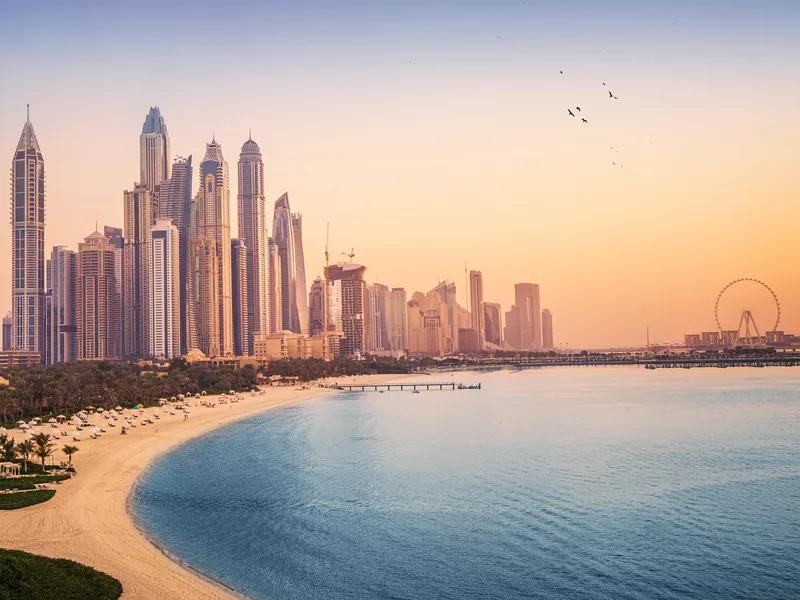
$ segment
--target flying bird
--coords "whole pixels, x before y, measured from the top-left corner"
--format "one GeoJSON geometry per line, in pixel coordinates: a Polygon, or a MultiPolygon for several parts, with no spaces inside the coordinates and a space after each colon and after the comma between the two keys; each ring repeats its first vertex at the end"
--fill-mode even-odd
{"type": "Polygon", "coordinates": [[[614,96],[613,95],[613,99],[618,99],[618,97],[614,96]]]}
{"type": "Polygon", "coordinates": [[[588,123],[588,121],[584,118],[580,119],[583,121],[581,122],[588,123]]]}
{"type": "Polygon", "coordinates": [[[580,107],[576,107],[576,110],[580,112],[581,111],[580,107]]]}
{"type": "Polygon", "coordinates": [[[614,97],[611,91],[607,92],[609,93],[609,98],[613,98],[614,97]]]}
{"type": "Polygon", "coordinates": [[[575,117],[575,115],[569,108],[568,111],[569,115],[575,117]]]}
{"type": "Polygon", "coordinates": [[[563,75],[563,70],[561,70],[560,73],[561,74],[563,75]]]}
{"type": "Polygon", "coordinates": [[[606,83],[604,82],[601,84],[604,86],[606,86],[606,83]]]}

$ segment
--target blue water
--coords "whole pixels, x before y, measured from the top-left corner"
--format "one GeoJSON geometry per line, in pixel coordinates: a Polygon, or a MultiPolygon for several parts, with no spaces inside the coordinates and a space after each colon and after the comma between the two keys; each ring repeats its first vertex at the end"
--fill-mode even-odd
{"type": "Polygon", "coordinates": [[[482,391],[346,394],[284,408],[220,429],[177,448],[154,464],[134,491],[133,510],[148,535],[194,568],[252,598],[276,600],[577,599],[800,599],[800,369],[706,369],[649,371],[633,368],[566,368],[517,372],[456,374],[456,380],[483,382],[482,391]]]}

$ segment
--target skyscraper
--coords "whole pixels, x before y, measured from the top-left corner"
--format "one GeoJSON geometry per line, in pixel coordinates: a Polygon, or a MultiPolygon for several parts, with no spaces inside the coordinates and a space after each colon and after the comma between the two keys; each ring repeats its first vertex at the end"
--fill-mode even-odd
{"type": "Polygon", "coordinates": [[[11,194],[12,249],[12,345],[14,349],[40,353],[44,357],[45,263],[44,232],[45,218],[45,173],[43,156],[27,111],[28,118],[23,128],[12,162],[11,194]]]}
{"type": "Polygon", "coordinates": [[[170,219],[160,218],[150,230],[149,257],[150,261],[149,310],[150,353],[156,357],[170,359],[181,355],[180,306],[180,273],[179,256],[180,252],[179,233],[177,228],[170,219]]]}
{"type": "Polygon", "coordinates": [[[151,190],[145,185],[137,184],[132,191],[124,191],[124,238],[125,242],[123,300],[125,338],[124,343],[124,356],[141,357],[150,355],[149,312],[149,301],[150,263],[149,254],[152,219],[151,190]]]}
{"type": "Polygon", "coordinates": [[[554,349],[553,328],[553,324],[552,315],[549,309],[543,309],[541,318],[542,322],[542,338],[543,336],[542,344],[544,350],[550,350],[554,349]]]}
{"type": "Polygon", "coordinates": [[[253,335],[260,332],[272,333],[269,327],[269,302],[267,268],[268,260],[266,213],[266,202],[264,192],[264,167],[259,146],[250,138],[242,147],[238,164],[238,232],[247,250],[247,318],[251,334],[245,342],[248,354],[253,354],[253,335]]]}
{"type": "Polygon", "coordinates": [[[310,321],[309,328],[310,335],[313,336],[327,331],[327,321],[326,308],[327,304],[326,293],[326,286],[325,282],[321,277],[317,277],[312,283],[309,295],[309,317],[310,321]]]}
{"type": "Polygon", "coordinates": [[[208,356],[220,356],[220,341],[218,285],[218,264],[215,240],[197,236],[192,243],[192,255],[193,259],[191,276],[194,280],[194,294],[193,301],[195,305],[194,311],[196,327],[197,347],[208,356]]]}
{"type": "Polygon", "coordinates": [[[10,350],[12,346],[12,317],[10,312],[2,319],[2,350],[5,351],[10,350]]]}
{"type": "Polygon", "coordinates": [[[115,354],[119,357],[125,356],[124,346],[124,342],[126,338],[125,321],[124,315],[126,314],[124,305],[125,299],[125,256],[126,256],[123,232],[122,228],[108,226],[104,226],[104,235],[109,241],[114,250],[115,278],[116,294],[117,302],[116,307],[115,322],[118,328],[116,334],[117,349],[115,354]]]}
{"type": "Polygon", "coordinates": [[[248,274],[248,250],[243,239],[233,239],[231,243],[232,271],[232,308],[234,343],[234,352],[236,356],[252,355],[249,344],[251,338],[249,325],[248,302],[249,297],[248,274]]]}
{"type": "Polygon", "coordinates": [[[472,270],[469,274],[470,288],[470,293],[472,329],[476,332],[477,338],[477,348],[481,353],[485,348],[485,323],[483,293],[483,280],[481,271],[472,270]]]}
{"type": "Polygon", "coordinates": [[[307,291],[305,280],[305,272],[302,239],[302,217],[298,214],[291,214],[288,193],[285,193],[275,204],[273,220],[273,234],[280,260],[282,325],[283,329],[299,333],[308,333],[308,323],[307,291]]]}
{"type": "Polygon", "coordinates": [[[79,244],[78,257],[77,326],[78,360],[101,360],[117,358],[116,350],[117,346],[116,335],[118,328],[115,322],[117,298],[115,279],[115,256],[114,249],[104,235],[96,231],[86,238],[84,243],[79,244]]]}
{"type": "Polygon", "coordinates": [[[502,343],[502,324],[501,320],[502,316],[501,308],[500,304],[494,303],[484,302],[485,327],[484,332],[486,342],[500,347],[502,343]]]}
{"type": "Polygon", "coordinates": [[[450,347],[454,351],[458,350],[458,331],[459,327],[458,308],[456,294],[456,287],[455,283],[445,281],[436,286],[432,291],[436,293],[447,307],[447,312],[446,319],[448,324],[444,334],[450,341],[450,347]]]}
{"type": "Polygon", "coordinates": [[[143,125],[140,141],[140,183],[152,192],[160,185],[162,181],[170,177],[171,156],[170,141],[165,122],[158,107],[151,107],[143,125]]]}
{"type": "Polygon", "coordinates": [[[389,350],[394,353],[403,353],[408,349],[407,340],[407,308],[406,293],[404,288],[392,288],[390,295],[389,307],[389,333],[390,343],[389,350]]]}
{"type": "Polygon", "coordinates": [[[52,251],[50,262],[50,284],[52,296],[51,305],[51,348],[50,355],[52,363],[70,362],[77,359],[77,327],[76,320],[78,268],[78,257],[77,253],[62,246],[55,246],[52,251]]]}
{"type": "Polygon", "coordinates": [[[333,312],[336,330],[343,332],[343,337],[340,341],[340,352],[346,356],[363,356],[366,350],[365,343],[365,317],[367,297],[366,284],[363,279],[366,266],[352,263],[330,265],[327,270],[327,280],[332,283],[332,296],[333,312]]]}
{"type": "MultiPolygon", "coordinates": [[[[214,138],[207,146],[204,158],[200,165],[200,187],[197,197],[197,237],[214,242],[215,249],[217,289],[214,308],[218,314],[216,318],[219,342],[219,353],[224,356],[234,354],[233,339],[231,270],[230,206],[228,166],[222,154],[221,147],[214,138]]],[[[198,321],[197,326],[198,332],[203,327],[209,327],[209,322],[202,326],[198,321]]],[[[199,314],[196,309],[195,319],[198,320],[199,314]]]]}
{"type": "Polygon", "coordinates": [[[282,291],[282,282],[281,263],[278,247],[273,238],[267,238],[268,258],[267,276],[268,284],[269,329],[273,334],[283,330],[282,291]]]}
{"type": "Polygon", "coordinates": [[[515,304],[519,309],[520,331],[521,335],[519,349],[531,351],[541,349],[542,345],[540,300],[539,295],[539,285],[530,283],[517,283],[515,287],[515,304]]]}
{"type": "Polygon", "coordinates": [[[522,321],[520,308],[513,304],[505,316],[505,325],[503,339],[506,345],[514,349],[523,349],[522,344],[522,321]]]}

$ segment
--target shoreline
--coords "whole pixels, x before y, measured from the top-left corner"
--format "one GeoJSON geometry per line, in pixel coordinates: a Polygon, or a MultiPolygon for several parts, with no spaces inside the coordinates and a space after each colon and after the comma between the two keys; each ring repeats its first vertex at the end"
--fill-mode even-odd
{"type": "MultiPolygon", "coordinates": [[[[20,510],[0,512],[0,547],[25,551],[54,558],[67,558],[93,567],[118,579],[123,585],[122,599],[241,600],[245,596],[185,564],[162,548],[139,529],[130,507],[130,497],[138,481],[154,460],[181,444],[218,428],[270,410],[312,399],[324,398],[340,390],[315,387],[303,390],[267,387],[264,395],[250,396],[239,402],[208,408],[199,406],[191,407],[189,419],[185,422],[180,415],[164,416],[153,424],[129,430],[129,435],[121,436],[118,429],[111,429],[98,440],[83,440],[77,444],[80,450],[73,459],[78,475],[58,486],[56,496],[47,502],[20,510]]],[[[370,384],[398,380],[406,374],[357,376],[357,383],[370,384]]],[[[56,441],[58,448],[73,441],[62,439],[56,441]]],[[[337,377],[335,381],[346,382],[354,377],[337,377]]],[[[14,430],[13,436],[22,438],[22,432],[14,430]]],[[[56,452],[56,460],[61,460],[61,452],[56,452]]],[[[210,402],[214,395],[203,398],[210,402]]]]}

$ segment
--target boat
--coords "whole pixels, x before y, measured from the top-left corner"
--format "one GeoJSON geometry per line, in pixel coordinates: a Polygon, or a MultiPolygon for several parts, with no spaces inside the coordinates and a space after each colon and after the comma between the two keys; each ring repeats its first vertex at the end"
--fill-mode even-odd
{"type": "Polygon", "coordinates": [[[652,364],[646,364],[645,367],[646,369],[651,370],[655,370],[656,368],[656,366],[652,364]]]}
{"type": "Polygon", "coordinates": [[[412,392],[412,393],[417,394],[421,393],[420,392],[419,390],[415,389],[412,392]]]}

